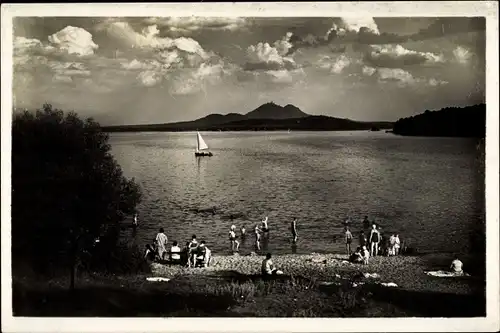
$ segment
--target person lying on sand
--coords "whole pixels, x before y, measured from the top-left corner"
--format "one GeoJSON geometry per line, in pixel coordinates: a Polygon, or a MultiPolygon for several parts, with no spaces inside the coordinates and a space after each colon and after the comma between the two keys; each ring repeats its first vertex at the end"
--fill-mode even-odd
{"type": "Polygon", "coordinates": [[[350,262],[355,263],[362,263],[363,261],[363,256],[361,247],[357,247],[356,251],[353,253],[351,255],[349,259],[350,262]]]}

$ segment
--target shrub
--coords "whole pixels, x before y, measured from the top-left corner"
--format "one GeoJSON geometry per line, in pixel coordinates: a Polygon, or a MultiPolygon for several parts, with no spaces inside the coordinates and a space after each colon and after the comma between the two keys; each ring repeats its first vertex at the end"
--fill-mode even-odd
{"type": "Polygon", "coordinates": [[[141,198],[140,188],[135,182],[124,177],[121,169],[111,154],[107,134],[101,131],[100,125],[91,119],[81,120],[73,111],[65,115],[62,110],[53,109],[50,104],[46,104],[34,113],[27,112],[14,114],[12,133],[12,248],[13,262],[29,262],[35,270],[42,272],[51,267],[60,267],[68,264],[74,267],[84,253],[93,253],[95,237],[102,237],[110,255],[118,240],[117,225],[128,214],[133,213],[141,198]]]}

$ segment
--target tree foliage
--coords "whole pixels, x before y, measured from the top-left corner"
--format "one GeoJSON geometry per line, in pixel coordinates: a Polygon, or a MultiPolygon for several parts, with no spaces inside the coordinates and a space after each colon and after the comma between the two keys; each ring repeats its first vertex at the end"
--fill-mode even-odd
{"type": "Polygon", "coordinates": [[[438,111],[431,111],[427,110],[423,113],[415,116],[399,119],[394,125],[393,132],[396,134],[414,136],[437,136],[460,137],[471,137],[480,138],[485,137],[486,115],[486,104],[479,104],[462,108],[454,107],[445,108],[438,111]]]}
{"type": "Polygon", "coordinates": [[[136,205],[141,201],[141,190],[134,180],[125,178],[121,169],[111,154],[107,134],[101,131],[100,125],[91,119],[82,120],[73,112],[65,114],[61,110],[53,109],[50,104],[46,104],[34,113],[27,112],[14,114],[12,132],[12,242],[13,264],[17,261],[29,262],[33,268],[47,268],[53,266],[60,266],[84,252],[90,252],[95,244],[94,240],[99,237],[110,242],[116,242],[116,227],[125,216],[134,212],[136,205]]]}

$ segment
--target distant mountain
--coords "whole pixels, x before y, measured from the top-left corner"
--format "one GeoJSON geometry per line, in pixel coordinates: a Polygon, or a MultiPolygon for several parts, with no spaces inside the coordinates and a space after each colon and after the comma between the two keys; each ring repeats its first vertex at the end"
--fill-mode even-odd
{"type": "Polygon", "coordinates": [[[250,112],[246,114],[246,119],[282,119],[301,118],[310,116],[299,109],[299,108],[293,105],[289,104],[283,107],[272,102],[262,105],[250,112]]]}
{"type": "Polygon", "coordinates": [[[485,137],[486,121],[486,104],[479,104],[477,105],[469,106],[462,108],[455,107],[445,108],[438,111],[431,111],[427,110],[423,113],[415,116],[400,119],[394,124],[393,133],[398,135],[415,136],[455,137],[485,137]]]}
{"type": "Polygon", "coordinates": [[[224,115],[220,114],[211,114],[205,117],[192,121],[162,124],[138,125],[112,126],[103,127],[103,130],[109,132],[129,132],[152,131],[193,131],[197,130],[204,131],[247,131],[272,130],[368,130],[374,127],[387,129],[392,127],[394,123],[388,122],[361,122],[345,119],[323,116],[312,116],[305,113],[296,106],[289,104],[283,107],[272,102],[262,105],[246,114],[232,113],[224,115]]]}

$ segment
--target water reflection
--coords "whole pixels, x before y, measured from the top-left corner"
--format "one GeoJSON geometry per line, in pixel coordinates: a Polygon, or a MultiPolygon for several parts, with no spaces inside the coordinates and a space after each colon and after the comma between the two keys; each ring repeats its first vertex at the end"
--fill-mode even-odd
{"type": "Polygon", "coordinates": [[[296,242],[292,242],[291,248],[292,250],[292,254],[296,254],[297,252],[297,246],[296,242]]]}

